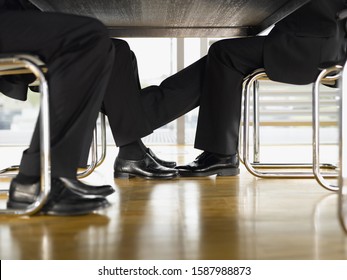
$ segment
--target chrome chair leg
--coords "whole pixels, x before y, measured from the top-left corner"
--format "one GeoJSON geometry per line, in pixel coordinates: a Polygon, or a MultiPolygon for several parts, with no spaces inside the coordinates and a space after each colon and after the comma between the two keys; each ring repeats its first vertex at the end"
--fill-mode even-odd
{"type": "Polygon", "coordinates": [[[104,161],[106,156],[106,121],[105,114],[101,113],[100,112],[101,128],[101,153],[99,158],[97,162],[97,167],[101,165],[104,161]]]}
{"type": "MultiPolygon", "coordinates": [[[[242,128],[244,123],[244,111],[243,111],[246,93],[245,92],[247,89],[248,84],[250,79],[253,74],[264,72],[264,69],[256,69],[252,74],[248,76],[243,80],[242,87],[241,109],[240,128],[242,128]]],[[[244,142],[243,129],[240,129],[239,134],[239,142],[238,153],[239,159],[242,164],[244,164],[243,159],[244,159],[243,152],[243,144],[244,142]]],[[[253,163],[259,158],[259,145],[260,147],[259,139],[259,130],[257,130],[258,133],[254,133],[254,142],[258,146],[254,148],[253,163]]],[[[256,91],[259,84],[257,83],[253,83],[253,84],[249,86],[253,86],[253,97],[257,96],[257,92],[256,91]]],[[[258,117],[258,110],[254,110],[256,111],[254,112],[258,117]]]]}
{"type": "MultiPolygon", "coordinates": [[[[243,157],[242,161],[249,172],[255,176],[263,178],[314,178],[314,174],[312,170],[313,166],[312,163],[295,163],[291,164],[287,163],[260,163],[259,152],[259,113],[257,108],[254,108],[253,115],[253,119],[254,151],[254,159],[252,163],[250,160],[250,140],[250,104],[251,92],[253,88],[254,101],[253,106],[258,108],[257,98],[258,100],[257,86],[258,88],[257,82],[260,80],[268,80],[266,73],[264,69],[258,69],[248,76],[244,82],[243,99],[243,114],[242,153],[239,154],[243,157]],[[264,169],[292,169],[289,171],[260,171],[264,169]],[[309,168],[309,171],[293,171],[293,169],[298,169],[300,168],[309,168]]],[[[337,166],[330,164],[321,164],[318,166],[335,170],[337,166]]],[[[338,174],[324,173],[324,178],[336,178],[338,174]]]]}
{"type": "MultiPolygon", "coordinates": [[[[320,145],[319,134],[320,123],[319,116],[319,87],[321,84],[323,79],[330,79],[338,82],[339,86],[339,97],[341,101],[342,95],[342,87],[341,83],[342,73],[343,67],[338,65],[327,69],[323,69],[317,78],[313,85],[312,92],[312,120],[313,124],[312,126],[313,132],[312,136],[313,152],[313,170],[314,176],[318,183],[323,187],[328,190],[333,191],[338,191],[339,187],[335,185],[330,184],[323,176],[321,172],[320,163],[320,153],[319,149],[320,145]],[[329,77],[332,72],[334,74],[329,77]]],[[[341,131],[341,118],[339,121],[339,131],[341,131]]],[[[342,139],[340,135],[339,140],[339,144],[342,139]]],[[[341,103],[340,105],[340,111],[341,109],[341,103]]]]}
{"type": "Polygon", "coordinates": [[[96,168],[102,164],[105,158],[106,154],[106,124],[105,115],[102,113],[99,114],[100,119],[101,133],[101,149],[100,158],[98,158],[98,140],[97,129],[97,125],[96,125],[93,133],[93,137],[91,145],[91,161],[90,163],[85,170],[82,171],[77,173],[77,176],[79,179],[84,178],[90,175],[96,168]]]}
{"type": "Polygon", "coordinates": [[[82,171],[77,173],[77,178],[82,179],[80,178],[84,178],[90,175],[95,169],[97,165],[97,128],[96,125],[93,132],[93,136],[91,146],[91,162],[87,167],[86,169],[82,171]]]}
{"type": "Polygon", "coordinates": [[[40,194],[38,197],[36,202],[24,209],[0,209],[0,215],[33,215],[39,211],[47,200],[51,187],[51,173],[50,150],[49,104],[49,95],[48,84],[44,74],[40,66],[43,64],[40,60],[33,56],[19,54],[17,55],[12,55],[4,58],[0,58],[0,75],[22,74],[27,73],[33,73],[39,82],[40,100],[40,114],[39,118],[40,130],[40,159],[41,169],[40,178],[41,182],[40,187],[40,194]],[[19,67],[22,71],[18,70],[19,67]]]}
{"type": "Polygon", "coordinates": [[[255,164],[260,162],[260,131],[259,126],[260,128],[259,117],[259,93],[258,95],[259,81],[255,80],[252,85],[253,91],[253,163],[256,163],[255,164]]]}
{"type": "Polygon", "coordinates": [[[339,159],[340,165],[338,185],[339,186],[338,197],[338,216],[342,227],[347,234],[347,146],[346,148],[347,140],[347,124],[346,120],[347,116],[347,99],[344,94],[343,90],[347,88],[347,80],[345,76],[347,73],[343,72],[341,84],[342,84],[342,87],[340,99],[340,107],[339,122],[340,126],[339,135],[339,159]]]}

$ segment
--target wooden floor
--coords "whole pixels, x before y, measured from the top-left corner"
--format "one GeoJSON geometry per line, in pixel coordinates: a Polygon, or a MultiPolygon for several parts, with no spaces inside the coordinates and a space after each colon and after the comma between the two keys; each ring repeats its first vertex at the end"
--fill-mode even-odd
{"type": "MultiPolygon", "coordinates": [[[[109,198],[111,207],[91,215],[75,217],[60,217],[40,216],[17,218],[0,218],[0,259],[106,259],[190,259],[249,259],[253,260],[264,259],[325,259],[347,259],[347,236],[340,227],[337,217],[337,195],[323,189],[312,179],[258,179],[252,176],[242,167],[240,176],[219,178],[214,177],[179,179],[165,181],[137,179],[125,180],[113,180],[112,165],[117,150],[113,147],[108,147],[106,162],[92,175],[84,180],[90,183],[112,183],[117,191],[109,198]]],[[[191,161],[199,152],[190,147],[156,146],[151,148],[162,158],[177,160],[180,164],[191,161]]],[[[2,179],[0,186],[4,188],[8,185],[9,179],[2,179]]],[[[7,198],[3,196],[0,201],[3,207],[7,198]]],[[[8,161],[16,157],[12,156],[3,158],[8,161]]],[[[10,147],[4,149],[13,155],[10,147]]]]}

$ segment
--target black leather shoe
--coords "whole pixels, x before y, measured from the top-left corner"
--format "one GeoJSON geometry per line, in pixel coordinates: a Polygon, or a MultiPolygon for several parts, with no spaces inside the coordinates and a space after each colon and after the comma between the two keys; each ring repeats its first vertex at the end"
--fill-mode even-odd
{"type": "MultiPolygon", "coordinates": [[[[106,207],[109,205],[108,201],[103,197],[99,197],[95,198],[85,197],[78,192],[76,192],[66,185],[66,182],[70,180],[66,178],[52,178],[51,185],[51,189],[48,198],[39,213],[51,215],[80,215],[87,214],[106,207]]],[[[15,177],[11,182],[7,207],[10,209],[23,209],[35,202],[40,192],[40,181],[32,184],[25,184],[18,182],[15,177]]]]}
{"type": "Polygon", "coordinates": [[[93,198],[101,197],[105,197],[111,194],[115,191],[112,186],[108,185],[94,186],[88,185],[76,179],[60,178],[60,180],[64,183],[66,187],[70,189],[74,192],[84,197],[93,198]]]}
{"type": "Polygon", "coordinates": [[[178,171],[174,169],[168,168],[161,165],[156,161],[148,154],[145,154],[144,158],[140,160],[128,160],[117,157],[115,161],[114,168],[114,178],[123,178],[140,177],[148,179],[169,179],[174,178],[178,175],[178,171]]]}
{"type": "Polygon", "coordinates": [[[146,151],[156,162],[163,166],[170,168],[174,168],[176,166],[176,162],[172,161],[166,161],[159,158],[158,158],[150,148],[147,148],[146,151]]]}
{"type": "Polygon", "coordinates": [[[175,168],[179,170],[179,175],[183,177],[212,176],[210,175],[225,176],[235,176],[240,173],[239,166],[239,160],[237,155],[225,156],[221,156],[208,152],[204,152],[198,156],[193,162],[186,165],[178,166],[175,168]]]}

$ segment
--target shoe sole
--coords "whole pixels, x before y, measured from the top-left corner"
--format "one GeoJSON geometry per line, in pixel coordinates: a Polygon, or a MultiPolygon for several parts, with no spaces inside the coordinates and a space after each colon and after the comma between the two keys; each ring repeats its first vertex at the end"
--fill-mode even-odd
{"type": "Polygon", "coordinates": [[[26,208],[32,204],[24,203],[20,202],[8,201],[7,204],[7,208],[10,209],[19,209],[21,210],[26,208]]]}
{"type": "Polygon", "coordinates": [[[146,179],[155,180],[160,179],[158,180],[169,179],[173,179],[177,177],[179,175],[177,174],[164,177],[161,177],[145,176],[137,174],[121,172],[114,172],[114,178],[117,179],[129,179],[137,177],[146,179]]]}
{"type": "Polygon", "coordinates": [[[240,169],[238,168],[227,168],[223,169],[213,170],[203,172],[199,172],[187,171],[179,170],[179,175],[182,177],[205,177],[215,175],[224,177],[229,176],[236,176],[240,174],[240,169]]]}
{"type": "MultiPolygon", "coordinates": [[[[104,209],[110,206],[111,204],[107,201],[105,199],[105,202],[102,202],[97,205],[96,204],[94,209],[87,208],[85,209],[70,209],[62,207],[58,209],[54,209],[54,207],[50,207],[50,209],[46,209],[45,205],[40,209],[36,215],[42,215],[63,216],[77,216],[90,214],[96,211],[104,209]]],[[[7,204],[7,208],[10,209],[17,209],[22,210],[26,208],[32,204],[23,203],[14,201],[8,201],[7,204]]]]}
{"type": "Polygon", "coordinates": [[[82,209],[74,209],[71,211],[68,210],[70,209],[63,209],[61,208],[57,209],[53,209],[55,208],[45,210],[44,207],[41,211],[42,214],[56,216],[79,216],[91,214],[97,211],[102,210],[110,206],[111,204],[107,201],[104,202],[106,203],[99,203],[99,205],[95,205],[94,209],[88,209],[90,208],[82,209]]]}

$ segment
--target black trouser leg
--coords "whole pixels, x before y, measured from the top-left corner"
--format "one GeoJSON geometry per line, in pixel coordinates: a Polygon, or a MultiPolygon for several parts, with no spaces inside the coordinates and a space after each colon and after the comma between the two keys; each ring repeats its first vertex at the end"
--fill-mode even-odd
{"type": "Polygon", "coordinates": [[[204,74],[205,72],[206,56],[196,62],[164,80],[159,86],[152,86],[145,88],[141,91],[141,100],[147,116],[151,124],[152,130],[156,129],[185,114],[198,106],[199,106],[200,98],[204,82],[204,74]]]}
{"type": "Polygon", "coordinates": [[[127,43],[121,40],[113,39],[112,41],[116,51],[113,70],[111,76],[107,91],[104,98],[103,105],[104,110],[108,118],[112,133],[117,146],[122,146],[135,141],[153,132],[145,115],[143,107],[141,103],[138,78],[134,75],[133,55],[127,43]]]}
{"type": "Polygon", "coordinates": [[[238,147],[241,104],[242,84],[244,77],[254,70],[263,66],[263,57],[262,52],[264,39],[262,36],[253,38],[231,39],[220,41],[212,45],[209,51],[206,67],[206,71],[204,87],[200,102],[200,106],[196,136],[195,143],[195,148],[215,153],[224,154],[228,155],[237,153],[238,147]]]}
{"type": "MultiPolygon", "coordinates": [[[[113,60],[113,47],[108,38],[106,28],[98,21],[93,19],[62,14],[33,12],[6,12],[1,14],[1,52],[27,52],[38,55],[49,66],[48,79],[50,94],[51,155],[52,167],[52,176],[57,177],[61,176],[75,178],[78,162],[80,157],[83,138],[91,132],[94,126],[108,82],[113,60]]],[[[26,175],[37,176],[40,170],[39,151],[39,129],[37,124],[30,145],[23,155],[19,171],[26,175]]]]}

